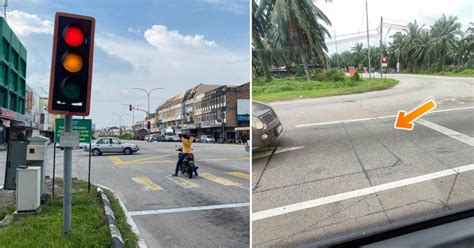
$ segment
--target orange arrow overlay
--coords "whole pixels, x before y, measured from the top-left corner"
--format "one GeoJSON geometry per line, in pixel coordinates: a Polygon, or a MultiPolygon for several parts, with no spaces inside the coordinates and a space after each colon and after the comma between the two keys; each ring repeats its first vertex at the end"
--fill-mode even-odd
{"type": "Polygon", "coordinates": [[[413,122],[428,112],[436,108],[436,104],[434,100],[429,100],[416,108],[407,114],[406,113],[405,111],[399,111],[395,122],[394,127],[395,129],[412,130],[414,125],[413,122]]]}

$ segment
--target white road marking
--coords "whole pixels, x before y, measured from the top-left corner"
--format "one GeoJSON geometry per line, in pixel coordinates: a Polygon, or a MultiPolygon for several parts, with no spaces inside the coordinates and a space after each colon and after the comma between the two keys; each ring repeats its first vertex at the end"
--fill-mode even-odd
{"type": "Polygon", "coordinates": [[[466,85],[464,86],[470,87],[471,85],[467,83],[463,83],[466,85]]]}
{"type": "Polygon", "coordinates": [[[151,210],[139,211],[133,211],[129,212],[131,216],[153,215],[154,214],[166,214],[170,213],[187,212],[193,211],[212,210],[219,209],[236,208],[249,207],[251,203],[237,203],[233,204],[213,205],[204,206],[180,208],[168,209],[151,210]]]}
{"type": "MultiPolygon", "coordinates": [[[[301,147],[283,147],[277,148],[277,149],[274,154],[277,154],[285,152],[292,151],[304,148],[304,146],[299,146],[301,147]]],[[[271,150],[263,152],[259,154],[255,155],[252,156],[252,159],[257,159],[267,157],[271,155],[272,153],[273,147],[271,150]]]]}
{"type": "Polygon", "coordinates": [[[447,128],[423,119],[420,119],[415,122],[417,123],[441,133],[446,135],[452,138],[462,142],[471,146],[474,146],[474,138],[471,137],[453,130],[447,128]]]}
{"type": "Polygon", "coordinates": [[[439,178],[460,173],[474,170],[474,163],[469,165],[467,165],[445,170],[423,175],[374,186],[324,197],[311,200],[288,205],[280,207],[252,213],[252,221],[255,221],[273,217],[319,206],[341,201],[372,194],[379,192],[402,187],[439,178]]]}
{"type": "MultiPolygon", "coordinates": [[[[397,116],[395,115],[389,115],[391,116],[372,117],[356,119],[340,120],[336,121],[324,122],[305,124],[301,124],[294,126],[297,128],[312,126],[318,126],[334,124],[345,123],[356,122],[372,120],[381,119],[394,118],[397,116]]],[[[470,107],[466,107],[454,108],[446,109],[430,111],[430,112],[425,115],[428,115],[434,113],[448,112],[452,111],[465,110],[470,109],[474,109],[474,106],[468,106],[470,107]]]]}

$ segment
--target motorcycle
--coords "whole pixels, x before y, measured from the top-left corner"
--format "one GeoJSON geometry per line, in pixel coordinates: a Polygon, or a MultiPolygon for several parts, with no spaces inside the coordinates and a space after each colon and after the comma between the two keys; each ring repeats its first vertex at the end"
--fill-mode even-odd
{"type": "Polygon", "coordinates": [[[183,155],[183,151],[182,148],[178,148],[177,151],[179,151],[178,158],[178,160],[181,156],[185,156],[183,159],[181,165],[180,163],[180,168],[181,174],[189,173],[188,174],[189,176],[187,177],[192,178],[193,176],[193,174],[195,171],[197,176],[197,168],[194,163],[194,157],[193,153],[190,153],[186,155],[183,155]]]}

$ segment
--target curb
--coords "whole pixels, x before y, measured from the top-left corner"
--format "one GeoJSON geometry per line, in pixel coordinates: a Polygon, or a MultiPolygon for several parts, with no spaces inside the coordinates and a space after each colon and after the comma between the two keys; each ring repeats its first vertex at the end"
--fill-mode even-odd
{"type": "Polygon", "coordinates": [[[123,211],[126,216],[127,222],[131,227],[132,230],[136,236],[138,240],[138,247],[141,248],[147,248],[147,246],[140,233],[138,228],[136,224],[129,213],[128,210],[125,205],[115,192],[111,189],[105,186],[99,184],[95,184],[96,186],[107,190],[110,191],[117,200],[122,208],[123,211]]]}
{"type": "Polygon", "coordinates": [[[114,213],[111,207],[111,205],[107,197],[103,191],[99,186],[97,190],[101,198],[104,205],[104,208],[111,235],[114,246],[114,247],[119,248],[124,248],[125,246],[124,242],[123,240],[115,218],[114,213]]]}

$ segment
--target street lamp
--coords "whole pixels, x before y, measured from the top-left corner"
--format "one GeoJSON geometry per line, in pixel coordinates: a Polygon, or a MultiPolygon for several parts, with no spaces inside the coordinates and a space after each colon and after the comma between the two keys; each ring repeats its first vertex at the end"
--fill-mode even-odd
{"type": "Polygon", "coordinates": [[[132,88],[132,89],[144,91],[147,95],[147,100],[148,106],[147,110],[148,120],[150,117],[150,96],[153,91],[161,89],[165,89],[161,87],[159,88],[154,88],[150,90],[147,90],[143,88],[132,88]]]}

